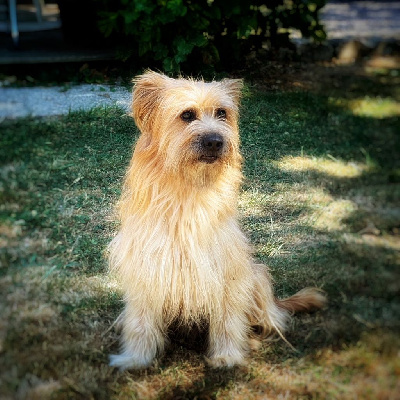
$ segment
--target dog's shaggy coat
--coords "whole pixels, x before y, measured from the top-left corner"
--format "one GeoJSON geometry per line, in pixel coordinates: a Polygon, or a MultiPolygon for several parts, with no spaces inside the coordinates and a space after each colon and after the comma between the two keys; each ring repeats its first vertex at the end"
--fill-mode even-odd
{"type": "Polygon", "coordinates": [[[213,367],[230,366],[242,363],[249,349],[256,325],[258,334],[265,336],[274,331],[283,332],[289,311],[305,310],[322,305],[324,298],[317,290],[307,289],[286,300],[279,301],[274,298],[270,275],[266,267],[254,263],[249,245],[237,222],[237,196],[242,177],[238,129],[238,106],[242,84],[241,80],[226,80],[208,83],[184,79],[175,79],[153,72],[148,72],[136,78],[132,106],[134,119],[141,132],[127,173],[119,206],[120,230],[109,246],[111,270],[117,273],[125,295],[125,308],[120,318],[122,326],[122,354],[111,356],[111,365],[122,368],[147,368],[164,348],[168,327],[177,321],[183,326],[208,324],[208,361],[213,367]]]}

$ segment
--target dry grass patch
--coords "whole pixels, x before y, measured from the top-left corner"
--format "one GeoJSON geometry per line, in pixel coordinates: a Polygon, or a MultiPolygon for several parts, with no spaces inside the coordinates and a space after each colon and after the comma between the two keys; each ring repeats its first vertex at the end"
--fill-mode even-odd
{"type": "Polygon", "coordinates": [[[336,160],[331,156],[328,158],[319,158],[299,157],[287,156],[277,162],[276,165],[281,169],[285,171],[304,172],[310,174],[310,172],[316,172],[339,178],[355,178],[361,176],[362,174],[370,171],[370,167],[363,163],[349,162],[345,162],[341,160],[336,160]]]}

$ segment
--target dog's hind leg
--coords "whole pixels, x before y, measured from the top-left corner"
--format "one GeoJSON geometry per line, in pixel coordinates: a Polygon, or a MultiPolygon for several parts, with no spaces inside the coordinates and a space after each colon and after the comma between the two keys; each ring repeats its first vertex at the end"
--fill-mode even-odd
{"type": "Polygon", "coordinates": [[[120,370],[131,369],[142,369],[150,366],[157,354],[161,353],[164,348],[165,338],[155,313],[150,310],[146,309],[141,310],[128,302],[122,315],[121,322],[123,328],[122,335],[122,352],[117,355],[110,355],[110,366],[118,367],[120,370]]]}
{"type": "Polygon", "coordinates": [[[212,322],[210,324],[208,359],[208,364],[212,367],[216,368],[225,367],[233,367],[234,365],[243,364],[248,351],[248,328],[247,319],[244,313],[238,315],[237,313],[227,313],[221,320],[212,322]]]}
{"type": "Polygon", "coordinates": [[[232,367],[236,365],[244,364],[245,357],[248,355],[249,347],[248,339],[249,333],[249,327],[247,314],[249,305],[248,288],[245,281],[241,283],[239,279],[228,281],[225,287],[225,292],[218,311],[216,309],[210,319],[209,335],[208,364],[212,367],[216,368],[225,367],[232,367]]]}

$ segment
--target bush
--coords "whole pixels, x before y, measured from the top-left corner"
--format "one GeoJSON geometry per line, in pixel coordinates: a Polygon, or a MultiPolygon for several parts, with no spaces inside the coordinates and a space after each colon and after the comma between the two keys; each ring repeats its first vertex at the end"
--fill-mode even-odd
{"type": "Polygon", "coordinates": [[[246,0],[204,0],[200,1],[180,0],[98,0],[100,4],[99,13],[99,26],[105,37],[113,38],[124,45],[123,57],[127,58],[133,56],[146,63],[156,61],[166,72],[177,72],[184,63],[191,63],[210,65],[222,64],[238,60],[251,49],[259,49],[267,39],[273,48],[278,44],[280,35],[287,34],[287,30],[292,28],[300,30],[303,36],[321,40],[325,38],[323,28],[318,21],[318,11],[325,4],[325,0],[270,0],[266,1],[254,0],[250,3],[246,0]]]}

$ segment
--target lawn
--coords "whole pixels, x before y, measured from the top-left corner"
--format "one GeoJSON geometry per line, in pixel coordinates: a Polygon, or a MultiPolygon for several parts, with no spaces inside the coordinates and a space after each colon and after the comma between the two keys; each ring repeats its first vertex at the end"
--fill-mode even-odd
{"type": "Polygon", "coordinates": [[[256,258],[269,266],[275,279],[276,294],[283,297],[309,285],[321,287],[329,298],[328,307],[313,314],[295,316],[286,337],[296,351],[281,340],[268,341],[249,358],[248,365],[230,370],[211,370],[206,366],[201,352],[177,339],[155,366],[143,371],[119,372],[107,366],[107,357],[118,350],[118,332],[111,326],[123,307],[118,286],[107,273],[104,249],[118,226],[113,217],[113,210],[138,132],[131,118],[118,109],[96,109],[90,112],[77,112],[61,118],[5,120],[0,125],[0,314],[0,397],[38,399],[330,399],[396,399],[400,391],[399,329],[400,201],[400,98],[398,74],[368,74],[340,69],[333,71],[325,70],[314,85],[301,82],[292,89],[269,90],[269,82],[248,77],[241,107],[241,130],[245,178],[239,200],[241,224],[253,243],[256,258]]]}

